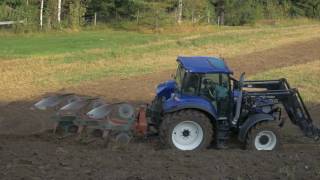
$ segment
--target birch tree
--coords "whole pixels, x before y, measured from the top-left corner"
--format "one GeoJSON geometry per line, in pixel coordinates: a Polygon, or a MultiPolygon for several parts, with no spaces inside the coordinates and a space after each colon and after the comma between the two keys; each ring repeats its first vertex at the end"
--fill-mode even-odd
{"type": "Polygon", "coordinates": [[[44,0],[41,0],[40,7],[40,27],[42,30],[43,26],[43,14],[44,0]]]}
{"type": "Polygon", "coordinates": [[[57,19],[59,26],[61,22],[61,0],[58,0],[58,6],[57,10],[58,9],[57,15],[57,19]]]}

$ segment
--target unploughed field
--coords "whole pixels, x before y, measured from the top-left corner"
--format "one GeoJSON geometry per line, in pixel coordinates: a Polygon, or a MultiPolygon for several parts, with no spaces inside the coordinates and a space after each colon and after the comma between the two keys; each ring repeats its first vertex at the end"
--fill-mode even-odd
{"type": "Polygon", "coordinates": [[[153,97],[156,84],[170,78],[170,74],[174,72],[176,55],[223,56],[235,73],[235,77],[245,70],[248,79],[269,79],[288,78],[292,86],[299,88],[316,124],[320,125],[320,24],[304,24],[303,25],[240,27],[205,27],[181,33],[149,34],[109,30],[99,31],[71,32],[35,35],[0,35],[0,135],[0,179],[237,179],[320,179],[320,143],[303,137],[300,131],[288,121],[282,131],[283,137],[283,149],[273,152],[253,152],[242,149],[240,144],[232,140],[227,150],[217,150],[213,148],[200,152],[179,152],[162,148],[157,138],[147,139],[136,139],[127,146],[110,145],[104,148],[99,140],[88,144],[77,142],[75,138],[59,139],[46,131],[51,127],[47,113],[30,111],[29,107],[45,93],[61,91],[103,97],[109,102],[128,101],[136,105],[150,102],[153,97]]]}

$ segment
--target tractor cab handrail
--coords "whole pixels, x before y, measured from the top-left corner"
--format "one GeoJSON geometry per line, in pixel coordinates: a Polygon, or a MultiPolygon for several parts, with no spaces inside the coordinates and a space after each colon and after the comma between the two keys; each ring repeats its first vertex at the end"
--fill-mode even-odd
{"type": "Polygon", "coordinates": [[[241,111],[242,102],[243,96],[243,87],[245,80],[244,82],[245,73],[242,73],[239,80],[239,95],[237,99],[236,106],[235,115],[232,121],[232,124],[235,125],[236,125],[240,117],[241,111]]]}

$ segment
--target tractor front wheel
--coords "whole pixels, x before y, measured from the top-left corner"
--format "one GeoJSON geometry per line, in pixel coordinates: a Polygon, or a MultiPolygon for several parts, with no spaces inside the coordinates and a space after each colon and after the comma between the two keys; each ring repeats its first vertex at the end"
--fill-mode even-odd
{"type": "Polygon", "coordinates": [[[176,112],[165,115],[160,127],[160,137],[163,144],[169,147],[180,150],[199,150],[207,148],[210,144],[212,140],[213,134],[213,130],[212,125],[209,118],[204,114],[198,111],[192,110],[184,110],[176,112]]]}
{"type": "Polygon", "coordinates": [[[275,121],[265,121],[260,123],[259,123],[255,126],[251,128],[250,132],[248,134],[246,144],[246,148],[250,150],[262,150],[267,151],[279,149],[281,144],[280,143],[280,129],[279,124],[275,121]]]}

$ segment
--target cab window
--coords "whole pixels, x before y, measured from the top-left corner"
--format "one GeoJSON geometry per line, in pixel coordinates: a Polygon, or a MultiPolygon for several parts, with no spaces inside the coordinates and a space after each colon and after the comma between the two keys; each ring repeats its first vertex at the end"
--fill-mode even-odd
{"type": "Polygon", "coordinates": [[[211,100],[212,103],[216,108],[220,103],[217,102],[228,101],[229,95],[229,76],[226,74],[204,74],[201,80],[201,85],[199,93],[200,95],[201,96],[211,100]]]}

